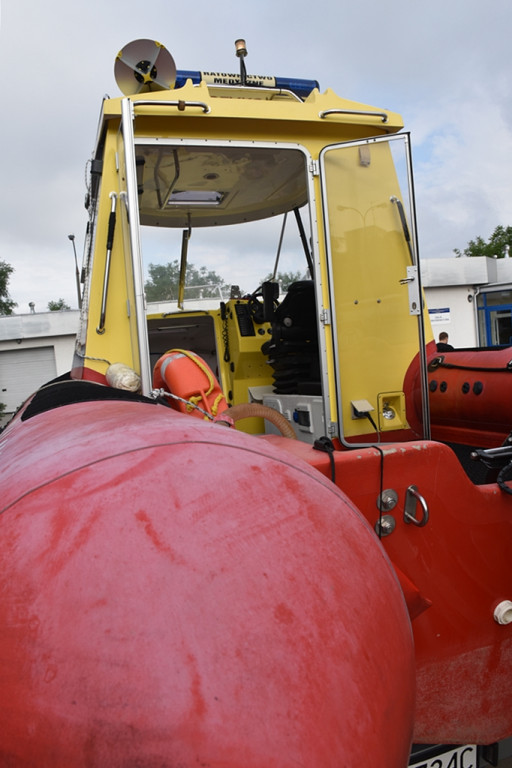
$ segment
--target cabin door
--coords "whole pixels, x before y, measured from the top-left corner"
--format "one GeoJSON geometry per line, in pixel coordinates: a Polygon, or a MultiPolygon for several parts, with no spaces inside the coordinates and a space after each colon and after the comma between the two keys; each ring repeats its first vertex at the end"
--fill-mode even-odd
{"type": "Polygon", "coordinates": [[[409,430],[404,389],[404,376],[415,356],[422,371],[424,437],[428,436],[428,402],[426,382],[424,315],[418,263],[408,134],[396,136],[370,139],[327,147],[321,154],[320,161],[328,272],[339,432],[341,441],[348,444],[387,442],[404,439],[409,430]]]}

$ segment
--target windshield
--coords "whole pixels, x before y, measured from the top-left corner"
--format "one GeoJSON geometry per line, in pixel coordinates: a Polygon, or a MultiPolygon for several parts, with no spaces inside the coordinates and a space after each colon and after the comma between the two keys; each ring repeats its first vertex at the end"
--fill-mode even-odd
{"type": "MultiPolygon", "coordinates": [[[[285,224],[284,215],[276,219],[256,224],[252,223],[211,230],[191,230],[188,247],[184,300],[214,298],[227,299],[233,291],[241,296],[255,292],[265,280],[274,279],[279,283],[280,293],[285,292],[290,282],[309,277],[308,266],[294,218],[288,216],[285,224]],[[285,230],[279,252],[283,223],[285,230]]],[[[173,278],[179,279],[179,270],[182,246],[182,231],[164,230],[144,226],[141,231],[147,301],[178,301],[177,283],[173,278]],[[166,277],[171,279],[166,286],[160,284],[166,277]]]]}
{"type": "Polygon", "coordinates": [[[275,280],[283,293],[290,283],[310,276],[310,221],[307,209],[307,185],[304,153],[297,149],[251,146],[176,145],[153,141],[136,145],[136,156],[142,251],[147,301],[179,301],[179,285],[184,253],[187,257],[183,301],[212,298],[225,299],[234,293],[242,296],[255,292],[264,280],[275,280]]]}

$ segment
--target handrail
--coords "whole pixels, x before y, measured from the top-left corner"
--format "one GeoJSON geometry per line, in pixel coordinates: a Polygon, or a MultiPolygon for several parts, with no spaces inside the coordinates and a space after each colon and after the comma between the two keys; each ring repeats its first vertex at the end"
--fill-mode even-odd
{"type": "Polygon", "coordinates": [[[139,99],[131,102],[134,108],[138,106],[173,106],[177,107],[179,111],[183,111],[188,107],[194,107],[201,108],[205,114],[210,113],[211,109],[205,102],[195,101],[173,100],[172,101],[166,100],[165,101],[149,99],[139,99]]]}
{"type": "Polygon", "coordinates": [[[290,89],[276,87],[234,84],[216,83],[207,83],[209,91],[216,90],[233,90],[244,91],[248,94],[248,98],[251,98],[250,94],[254,92],[272,96],[267,100],[271,101],[273,96],[287,96],[291,97],[296,101],[303,103],[304,99],[290,89]]]}
{"type": "Polygon", "coordinates": [[[334,108],[319,112],[319,117],[322,119],[331,114],[361,115],[362,116],[374,116],[381,117],[383,124],[387,122],[389,118],[387,113],[381,112],[359,110],[339,109],[334,108]]]}

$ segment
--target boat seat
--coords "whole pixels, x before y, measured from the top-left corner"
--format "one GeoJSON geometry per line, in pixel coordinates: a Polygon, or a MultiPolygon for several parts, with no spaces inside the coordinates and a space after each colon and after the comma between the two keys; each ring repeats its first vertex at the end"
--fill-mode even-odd
{"type": "Polygon", "coordinates": [[[272,338],[262,346],[262,352],[268,356],[273,372],[273,389],[276,394],[291,394],[314,395],[321,394],[321,386],[316,305],[313,280],[305,280],[292,283],[283,301],[276,309],[272,323],[272,338]]]}

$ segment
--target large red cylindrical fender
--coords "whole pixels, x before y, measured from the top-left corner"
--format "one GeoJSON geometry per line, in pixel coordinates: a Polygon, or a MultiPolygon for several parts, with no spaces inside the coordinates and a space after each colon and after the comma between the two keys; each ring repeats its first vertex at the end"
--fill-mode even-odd
{"type": "Polygon", "coordinates": [[[394,768],[407,765],[413,723],[415,675],[410,624],[398,580],[374,532],[336,487],[319,473],[259,439],[175,413],[157,404],[98,402],[66,406],[14,425],[4,434],[2,503],[0,518],[0,719],[0,764],[54,768],[131,765],[236,768],[336,768],[363,764],[394,768]]]}

